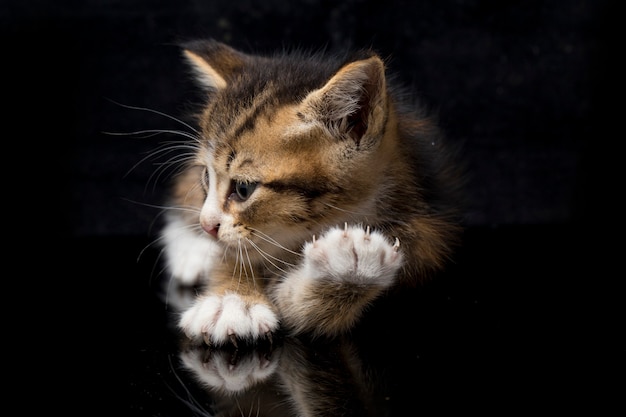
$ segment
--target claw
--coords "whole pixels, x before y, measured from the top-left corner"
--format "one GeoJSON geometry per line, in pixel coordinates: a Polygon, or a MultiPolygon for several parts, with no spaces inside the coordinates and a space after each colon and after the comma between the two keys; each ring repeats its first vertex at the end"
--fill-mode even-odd
{"type": "Polygon", "coordinates": [[[230,341],[235,348],[237,349],[238,347],[237,339],[235,334],[234,333],[230,333],[228,336],[230,341]]]}
{"type": "Polygon", "coordinates": [[[266,368],[270,365],[271,361],[271,359],[270,354],[266,354],[260,354],[259,356],[259,360],[260,366],[262,369],[266,368]]]}
{"type": "Polygon", "coordinates": [[[393,248],[394,252],[398,252],[400,246],[400,242],[398,238],[396,236],[395,242],[393,246],[393,248]]]}
{"type": "Polygon", "coordinates": [[[316,237],[314,234],[312,237],[312,243],[315,248],[316,242],[316,237]]]}
{"type": "Polygon", "coordinates": [[[348,224],[346,221],[344,224],[344,237],[347,237],[348,235],[348,224]]]}
{"type": "Polygon", "coordinates": [[[237,364],[239,360],[239,356],[240,354],[238,349],[232,353],[232,354],[229,360],[229,370],[232,371],[235,367],[237,364]]]}
{"type": "Polygon", "coordinates": [[[205,332],[204,334],[203,332],[203,339],[205,344],[209,347],[213,346],[212,345],[212,343],[210,339],[209,334],[205,332]]]}
{"type": "Polygon", "coordinates": [[[205,365],[209,363],[211,359],[212,355],[212,350],[213,349],[207,348],[202,355],[202,361],[205,365]]]}
{"type": "Polygon", "coordinates": [[[370,234],[371,232],[369,224],[366,228],[365,236],[365,240],[370,240],[370,234]]]}

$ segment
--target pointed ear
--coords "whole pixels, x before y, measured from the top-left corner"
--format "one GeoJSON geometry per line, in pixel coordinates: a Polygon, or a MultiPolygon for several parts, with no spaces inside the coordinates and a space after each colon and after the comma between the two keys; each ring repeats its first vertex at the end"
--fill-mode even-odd
{"type": "Polygon", "coordinates": [[[345,64],[323,87],[308,94],[302,103],[303,109],[302,113],[307,119],[312,118],[323,123],[333,135],[352,138],[358,144],[365,135],[377,135],[381,133],[385,123],[387,111],[385,69],[383,61],[377,56],[345,64]]]}
{"type": "Polygon", "coordinates": [[[230,81],[233,75],[242,69],[251,58],[247,55],[242,53],[222,43],[212,40],[199,40],[182,44],[184,55],[194,72],[196,78],[202,86],[210,90],[217,90],[225,88],[230,81]]]}

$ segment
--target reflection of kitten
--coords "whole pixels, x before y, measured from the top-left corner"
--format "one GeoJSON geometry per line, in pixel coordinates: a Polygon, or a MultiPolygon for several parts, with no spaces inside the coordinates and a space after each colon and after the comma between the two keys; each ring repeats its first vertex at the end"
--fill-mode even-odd
{"type": "Polygon", "coordinates": [[[180,355],[181,361],[185,368],[191,371],[201,385],[216,393],[228,396],[243,393],[268,379],[276,372],[282,347],[278,344],[268,342],[259,344],[238,346],[226,345],[219,348],[210,347],[204,344],[183,343],[180,355]]]}
{"type": "MultiPolygon", "coordinates": [[[[286,337],[276,344],[264,344],[246,345],[237,349],[230,345],[214,348],[201,344],[183,343],[180,357],[183,369],[206,389],[213,414],[206,415],[233,416],[345,416],[374,416],[389,415],[389,405],[388,396],[392,394],[385,381],[378,377],[377,370],[366,368],[359,358],[357,345],[347,338],[340,337],[330,341],[323,338],[310,338],[286,337]]],[[[197,403],[204,402],[204,397],[197,397],[197,403]]],[[[394,404],[398,405],[398,399],[394,397],[394,404]]]]}
{"type": "Polygon", "coordinates": [[[199,128],[188,147],[187,164],[174,181],[170,212],[162,233],[168,270],[182,284],[203,284],[204,290],[183,313],[179,325],[189,337],[212,344],[264,337],[280,329],[332,336],[352,328],[367,305],[390,288],[418,283],[443,267],[460,230],[456,218],[458,179],[455,165],[442,145],[440,133],[431,121],[402,100],[406,97],[389,85],[383,60],[368,50],[344,57],[288,53],[265,57],[244,54],[216,41],[197,41],[185,45],[184,53],[206,93],[206,103],[197,116],[199,128]]]}

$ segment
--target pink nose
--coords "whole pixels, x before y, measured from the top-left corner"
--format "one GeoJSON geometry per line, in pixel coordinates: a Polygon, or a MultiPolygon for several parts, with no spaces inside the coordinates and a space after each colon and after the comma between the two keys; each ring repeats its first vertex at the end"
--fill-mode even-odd
{"type": "Polygon", "coordinates": [[[204,231],[210,235],[216,238],[218,237],[218,233],[220,225],[219,223],[217,224],[209,224],[201,223],[201,225],[204,231]]]}

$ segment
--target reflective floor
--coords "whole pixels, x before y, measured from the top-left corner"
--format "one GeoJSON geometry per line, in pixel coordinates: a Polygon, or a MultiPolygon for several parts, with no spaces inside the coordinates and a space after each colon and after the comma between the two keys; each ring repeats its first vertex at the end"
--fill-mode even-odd
{"type": "Polygon", "coordinates": [[[148,239],[115,237],[77,240],[72,252],[94,267],[95,278],[103,285],[95,308],[106,311],[106,317],[96,324],[100,329],[98,347],[94,350],[99,368],[91,378],[97,382],[99,375],[115,374],[116,384],[97,384],[103,387],[96,395],[101,406],[118,407],[123,415],[180,417],[185,416],[370,416],[445,415],[453,411],[492,413],[508,416],[511,412],[561,410],[565,400],[570,407],[585,399],[554,388],[574,384],[581,370],[571,336],[585,314],[585,306],[572,297],[578,285],[573,273],[579,267],[579,233],[573,228],[549,226],[468,229],[463,245],[447,272],[419,289],[379,300],[352,334],[332,340],[287,337],[282,334],[255,346],[240,344],[217,349],[187,343],[172,324],[177,317],[168,300],[186,294],[177,290],[165,292],[158,251],[148,239]]]}

